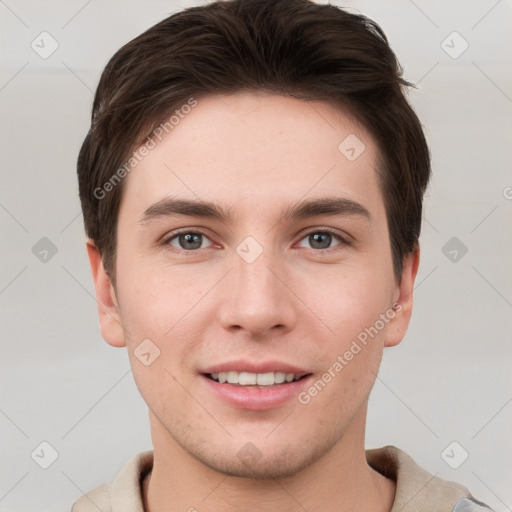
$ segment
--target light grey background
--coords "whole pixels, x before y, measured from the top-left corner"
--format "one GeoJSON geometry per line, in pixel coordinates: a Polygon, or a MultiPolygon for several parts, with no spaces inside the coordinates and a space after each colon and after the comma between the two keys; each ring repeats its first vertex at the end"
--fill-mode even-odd
{"type": "MultiPolygon", "coordinates": [[[[111,348],[101,338],[86,254],[75,172],[77,153],[87,132],[93,93],[105,63],[119,47],[172,12],[200,2],[102,0],[40,1],[0,0],[0,70],[1,162],[0,215],[2,246],[0,289],[2,331],[0,428],[1,448],[0,510],[6,511],[66,511],[82,493],[113,478],[132,455],[151,447],[146,407],[134,384],[125,350],[111,348]],[[43,60],[30,45],[45,30],[58,42],[58,50],[43,60]],[[59,252],[42,263],[31,250],[42,237],[49,237],[59,252]],[[30,456],[34,450],[49,461],[50,449],[37,447],[45,440],[58,452],[58,459],[45,471],[30,456]]],[[[511,378],[512,246],[511,240],[512,182],[512,61],[512,4],[508,1],[369,1],[340,2],[379,21],[404,67],[406,78],[419,85],[409,96],[425,126],[432,152],[434,177],[426,199],[421,261],[412,324],[403,345],[386,351],[382,368],[370,400],[367,447],[395,444],[412,455],[419,464],[440,477],[461,482],[498,511],[512,510],[512,393],[511,378]],[[453,466],[468,451],[468,460],[453,470],[440,455],[453,440],[461,445],[447,451],[453,466]],[[458,247],[441,248],[454,236],[469,249],[464,256],[458,247]],[[463,54],[453,59],[466,42],[470,45],[463,54]]]]}

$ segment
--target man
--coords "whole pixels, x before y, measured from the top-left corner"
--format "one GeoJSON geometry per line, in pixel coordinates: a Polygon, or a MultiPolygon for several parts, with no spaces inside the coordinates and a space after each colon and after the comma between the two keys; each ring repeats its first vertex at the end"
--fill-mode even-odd
{"type": "Polygon", "coordinates": [[[127,347],[136,383],[149,409],[153,450],[135,456],[114,480],[78,499],[72,511],[154,512],[197,511],[462,511],[490,510],[460,485],[432,477],[396,447],[364,451],[367,400],[376,378],[384,347],[394,346],[403,339],[411,314],[414,282],[418,266],[422,200],[430,175],[429,152],[420,123],[404,96],[399,64],[377,24],[332,6],[301,0],[234,0],[188,9],[164,20],[120,49],[106,66],[95,97],[91,126],[78,159],[80,193],[103,338],[112,346],[127,347]]]}

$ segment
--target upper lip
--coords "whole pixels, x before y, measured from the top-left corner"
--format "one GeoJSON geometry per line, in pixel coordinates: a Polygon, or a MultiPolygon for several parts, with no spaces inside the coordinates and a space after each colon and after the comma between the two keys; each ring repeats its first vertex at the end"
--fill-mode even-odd
{"type": "Polygon", "coordinates": [[[257,374],[262,373],[278,372],[287,373],[292,373],[298,376],[301,376],[309,374],[305,369],[283,362],[277,361],[253,362],[249,361],[235,360],[235,361],[219,363],[211,366],[201,372],[206,374],[233,371],[240,373],[242,372],[255,373],[257,374]]]}

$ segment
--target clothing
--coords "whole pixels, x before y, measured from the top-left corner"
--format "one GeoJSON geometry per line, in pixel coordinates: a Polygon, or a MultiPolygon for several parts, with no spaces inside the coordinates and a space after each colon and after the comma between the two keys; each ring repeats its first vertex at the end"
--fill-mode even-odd
{"type": "MultiPolygon", "coordinates": [[[[366,457],[369,465],[380,473],[396,482],[395,500],[391,512],[490,512],[490,508],[474,499],[466,488],[456,483],[443,480],[430,474],[419,466],[404,452],[393,446],[387,446],[383,448],[367,450],[366,457]]],[[[153,451],[146,451],[137,455],[128,462],[111,484],[104,484],[78,499],[72,507],[72,512],[140,512],[144,512],[141,488],[144,477],[151,471],[153,463],[153,451]]]]}

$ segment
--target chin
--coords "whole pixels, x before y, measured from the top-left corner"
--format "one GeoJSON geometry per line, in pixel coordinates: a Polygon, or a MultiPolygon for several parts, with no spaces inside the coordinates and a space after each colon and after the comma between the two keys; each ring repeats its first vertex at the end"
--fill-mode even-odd
{"type": "Polygon", "coordinates": [[[328,442],[321,444],[313,445],[310,438],[309,442],[292,444],[283,447],[269,446],[268,441],[266,447],[260,450],[252,442],[246,442],[238,451],[229,453],[227,449],[219,447],[218,451],[213,452],[211,443],[202,445],[203,450],[195,450],[185,447],[194,458],[209,468],[217,472],[228,476],[260,480],[275,479],[290,477],[301,472],[319,459],[332,448],[332,443],[328,442]]]}
{"type": "Polygon", "coordinates": [[[211,459],[207,458],[198,459],[205,465],[216,472],[232,477],[245,478],[259,480],[263,480],[283,478],[292,476],[298,473],[309,465],[309,461],[303,460],[297,460],[296,456],[294,460],[274,454],[269,458],[263,457],[256,462],[241,462],[236,454],[231,458],[222,457],[222,459],[215,457],[211,459]]]}

